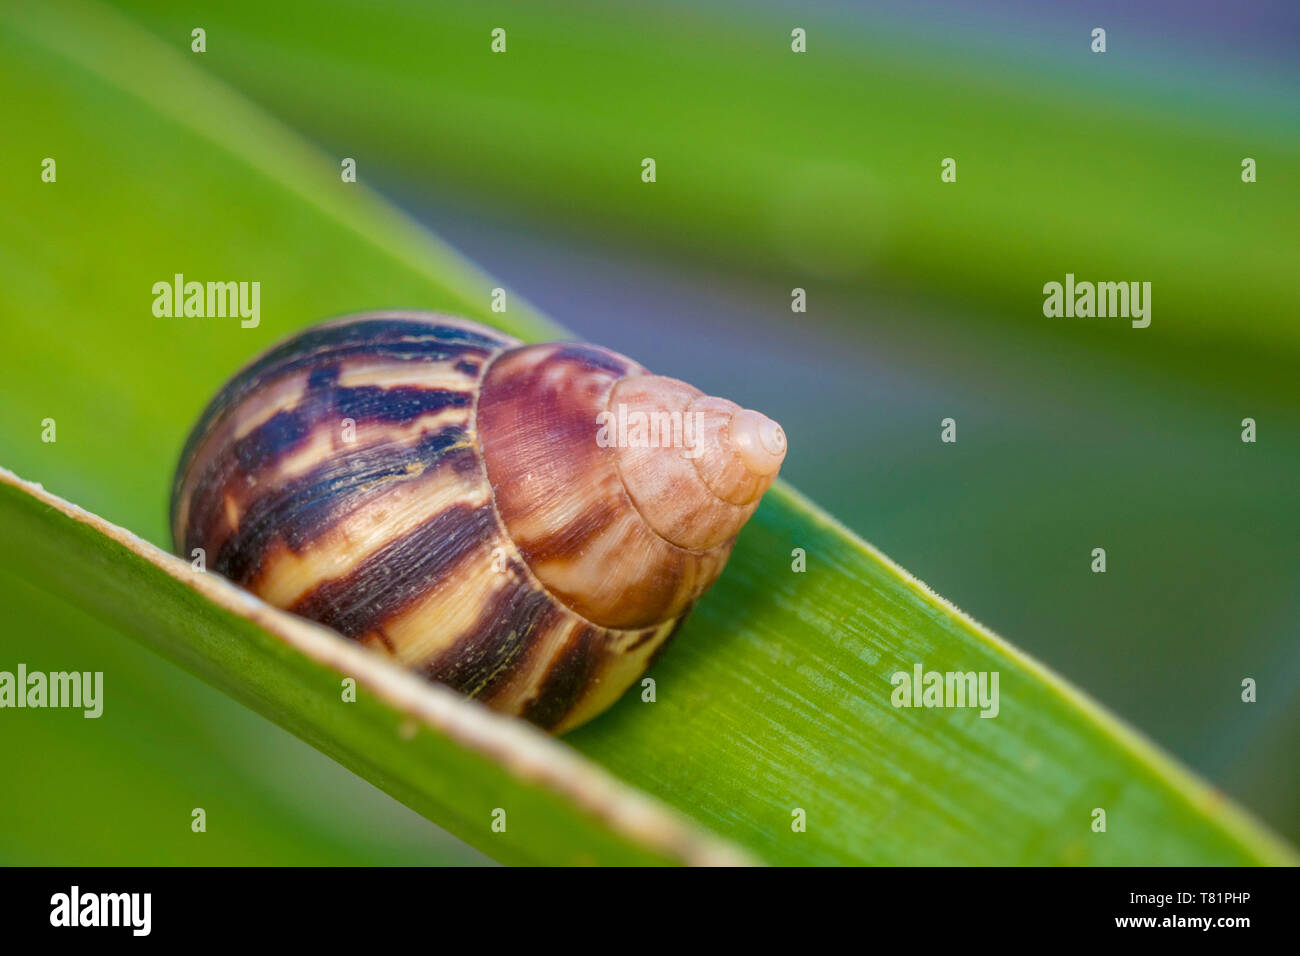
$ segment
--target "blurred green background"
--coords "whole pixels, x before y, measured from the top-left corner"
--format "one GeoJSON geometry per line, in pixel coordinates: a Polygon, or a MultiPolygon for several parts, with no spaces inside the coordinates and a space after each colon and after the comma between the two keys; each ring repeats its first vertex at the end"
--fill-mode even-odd
{"type": "MultiPolygon", "coordinates": [[[[786,478],[940,593],[1098,698],[1296,843],[1300,838],[1300,509],[1295,506],[1300,449],[1300,69],[1300,17],[1292,4],[1124,3],[736,4],[225,2],[181,10],[161,0],[117,4],[136,25],[317,143],[332,158],[355,157],[360,178],[575,333],[778,418],[792,440],[786,478]],[[1041,286],[1069,272],[1082,279],[1151,281],[1152,325],[1140,331],[1117,319],[1045,319],[1041,286]],[[1259,681],[1258,703],[1240,702],[1241,678],[1259,681]],[[507,53],[489,52],[491,28],[507,29],[507,53]],[[957,419],[958,443],[939,442],[942,418],[957,419]],[[1107,574],[1089,572],[1092,548],[1107,549],[1107,574]],[[942,158],[957,159],[957,183],[939,182],[942,158]],[[1240,420],[1258,421],[1259,442],[1242,444],[1240,420]],[[794,26],[808,31],[808,53],[790,52],[794,26]],[[189,52],[192,28],[207,30],[207,53],[189,52]],[[1107,29],[1107,53],[1088,50],[1095,26],[1107,29]],[[808,312],[790,312],[792,288],[807,290],[808,312]],[[1258,161],[1258,183],[1240,181],[1245,156],[1258,161]],[[657,183],[640,181],[642,158],[656,158],[657,183]]],[[[25,770],[0,799],[0,860],[7,862],[469,862],[483,859],[271,725],[32,587],[1,577],[0,668],[111,670],[112,705],[101,719],[11,711],[0,716],[0,747],[25,770]],[[221,807],[222,836],[196,844],[186,827],[158,826],[179,804],[221,807]],[[111,813],[82,815],[91,798],[111,813]]],[[[95,382],[145,323],[159,254],[175,246],[178,269],[196,277],[271,278],[273,265],[203,256],[203,221],[187,215],[185,193],[203,194],[204,149],[104,154],[107,131],[148,142],[153,129],[122,129],[115,102],[72,93],[6,21],[0,31],[9,142],[1,157],[7,241],[0,272],[5,378],[0,463],[166,546],[165,485],[194,408],[111,409],[112,428],[95,427],[95,382]],[[87,283],[104,289],[103,338],[81,344],[76,380],[52,382],[62,288],[87,283]],[[143,237],[111,220],[115,168],[153,176],[176,233],[143,237]],[[60,467],[61,448],[35,442],[43,415],[60,418],[60,441],[100,442],[100,474],[60,467]],[[60,155],[60,186],[76,198],[60,219],[37,219],[35,171],[42,156],[60,155]],[[125,497],[110,493],[138,473],[112,429],[139,429],[158,476],[125,497]],[[77,263],[54,256],[41,231],[85,229],[97,255],[77,263]],[[32,311],[31,288],[44,289],[50,310],[32,311]]],[[[292,326],[276,313],[407,306],[483,311],[487,302],[413,302],[395,287],[358,302],[331,299],[331,274],[365,272],[363,252],[352,262],[319,261],[320,283],[300,290],[265,285],[262,328],[177,337],[174,366],[157,370],[161,407],[169,380],[199,374],[215,388],[240,362],[292,326]]],[[[316,223],[271,223],[258,216],[260,183],[250,183],[246,205],[227,217],[299,261],[312,261],[316,223]]],[[[69,44],[96,45],[98,33],[68,24],[69,44]]]]}

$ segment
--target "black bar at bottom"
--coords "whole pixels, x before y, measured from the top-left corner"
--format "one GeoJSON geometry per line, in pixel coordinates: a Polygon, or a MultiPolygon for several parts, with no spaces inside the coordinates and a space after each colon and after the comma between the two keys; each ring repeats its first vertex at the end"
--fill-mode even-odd
{"type": "Polygon", "coordinates": [[[861,869],[709,871],[594,870],[418,869],[50,869],[0,870],[0,931],[7,943],[35,937],[75,937],[79,946],[103,941],[242,942],[278,937],[335,947],[352,939],[369,944],[416,934],[432,947],[451,946],[464,934],[492,939],[514,932],[567,947],[603,947],[631,937],[665,941],[715,937],[735,943],[781,930],[799,932],[814,946],[845,933],[865,945],[952,940],[1034,940],[1088,937],[1185,940],[1196,937],[1228,942],[1293,926],[1297,908],[1297,869],[861,869]]]}

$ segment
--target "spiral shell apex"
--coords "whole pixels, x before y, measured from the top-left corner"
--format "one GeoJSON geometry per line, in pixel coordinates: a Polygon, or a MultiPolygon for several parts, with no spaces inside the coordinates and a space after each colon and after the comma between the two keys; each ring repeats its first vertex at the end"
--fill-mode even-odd
{"type": "Polygon", "coordinates": [[[173,484],[171,524],[178,554],[203,548],[208,567],[277,606],[328,626],[433,680],[557,733],[578,726],[612,704],[662,651],[696,600],[720,574],[740,529],[774,479],[786,452],[785,435],[771,419],[647,370],[617,352],[581,343],[526,344],[468,320],[429,313],[387,312],[350,317],[310,328],[273,348],[237,374],[211,402],[188,440],[173,484]]]}

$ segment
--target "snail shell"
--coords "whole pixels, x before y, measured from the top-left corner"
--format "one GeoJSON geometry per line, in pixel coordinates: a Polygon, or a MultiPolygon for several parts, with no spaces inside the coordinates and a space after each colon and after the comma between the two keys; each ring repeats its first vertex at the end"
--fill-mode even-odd
{"type": "Polygon", "coordinates": [[[320,622],[431,679],[555,732],[571,729],[606,708],[640,677],[722,569],[739,531],[776,475],[785,453],[785,436],[771,420],[670,378],[654,375],[621,354],[582,343],[528,345],[466,319],[429,313],[386,312],[354,316],[310,328],[279,344],[237,374],[208,406],[186,443],[172,490],[171,525],[178,554],[204,549],[208,567],[279,607],[320,622]],[[658,416],[659,433],[639,429],[637,412],[658,416]]]}

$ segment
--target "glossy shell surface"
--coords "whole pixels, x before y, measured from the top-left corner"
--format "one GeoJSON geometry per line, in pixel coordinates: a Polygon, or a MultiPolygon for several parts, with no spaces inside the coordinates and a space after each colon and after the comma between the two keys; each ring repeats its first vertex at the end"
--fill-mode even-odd
{"type": "MultiPolygon", "coordinates": [[[[721,571],[735,536],[724,528],[721,540],[676,544],[642,516],[621,474],[623,451],[593,442],[595,412],[607,405],[619,381],[649,373],[615,352],[580,344],[529,346],[468,320],[424,313],[379,313],[315,326],[277,346],[237,374],[207,408],[187,444],[174,483],[171,521],[178,554],[203,549],[208,567],[281,608],[325,624],[428,677],[556,733],[578,725],[605,708],[637,680],[674,632],[693,602],[721,571]]],[[[703,481],[688,474],[669,487],[639,492],[680,497],[680,482],[703,481]]]]}

